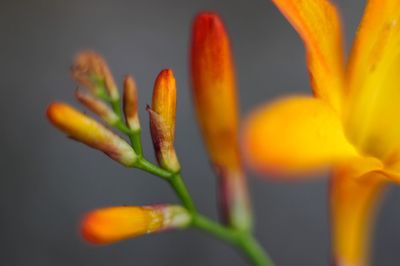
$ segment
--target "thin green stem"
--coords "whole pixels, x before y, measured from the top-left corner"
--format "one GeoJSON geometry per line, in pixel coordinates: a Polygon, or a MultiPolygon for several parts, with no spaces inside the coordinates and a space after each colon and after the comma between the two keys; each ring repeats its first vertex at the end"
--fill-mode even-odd
{"type": "Polygon", "coordinates": [[[141,142],[141,130],[139,129],[133,132],[132,129],[128,135],[131,142],[132,146],[137,154],[140,156],[144,155],[143,154],[141,142]]]}
{"type": "Polygon", "coordinates": [[[135,167],[150,173],[154,175],[158,176],[166,180],[170,180],[173,175],[173,174],[159,167],[148,161],[142,157],[139,157],[134,165],[135,167]]]}
{"type": "Polygon", "coordinates": [[[115,100],[113,100],[111,101],[111,105],[113,110],[122,121],[123,113],[122,115],[121,100],[119,99],[115,100]]]}
{"type": "Polygon", "coordinates": [[[212,235],[217,238],[227,242],[234,246],[243,252],[251,263],[256,266],[272,266],[274,265],[272,261],[256,240],[248,233],[239,231],[232,228],[228,228],[203,216],[197,214],[193,216],[192,225],[193,227],[206,232],[212,235]]]}
{"type": "Polygon", "coordinates": [[[192,197],[191,197],[185,184],[182,179],[181,175],[179,174],[174,174],[169,180],[170,185],[177,194],[183,204],[188,210],[190,212],[193,214],[197,214],[197,210],[193,201],[192,197]]]}

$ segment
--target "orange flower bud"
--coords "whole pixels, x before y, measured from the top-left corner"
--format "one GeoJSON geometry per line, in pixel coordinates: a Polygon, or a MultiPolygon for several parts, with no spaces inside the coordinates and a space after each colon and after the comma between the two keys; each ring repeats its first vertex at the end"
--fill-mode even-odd
{"type": "Polygon", "coordinates": [[[94,95],[101,96],[108,92],[108,96],[109,96],[111,100],[115,101],[119,99],[119,95],[118,90],[113,77],[105,60],[98,54],[92,51],[85,51],[78,54],[75,59],[73,65],[71,69],[73,79],[79,84],[84,86],[88,88],[94,95]]]}
{"type": "Polygon", "coordinates": [[[90,94],[85,93],[78,90],[75,92],[76,99],[92,111],[98,115],[107,123],[111,125],[115,124],[119,119],[118,117],[110,107],[102,101],[95,97],[90,94]]]}
{"type": "Polygon", "coordinates": [[[234,70],[229,41],[228,37],[223,24],[219,17],[213,13],[205,12],[199,14],[195,19],[193,26],[191,56],[192,92],[198,120],[206,144],[213,163],[217,165],[229,166],[229,168],[240,168],[240,163],[238,141],[238,122],[235,75],[234,70]]]}
{"type": "Polygon", "coordinates": [[[124,90],[123,99],[124,113],[126,120],[127,124],[129,128],[135,131],[141,130],[140,129],[140,125],[138,113],[138,101],[137,90],[135,82],[133,78],[133,77],[129,75],[125,77],[124,82],[124,90]]]}
{"type": "Polygon", "coordinates": [[[153,143],[157,159],[160,165],[166,169],[175,172],[180,171],[180,166],[174,148],[176,113],[176,82],[172,70],[167,69],[160,72],[155,82],[152,101],[152,108],[147,107],[150,117],[150,126],[153,143]]]}
{"type": "Polygon", "coordinates": [[[191,219],[189,213],[183,208],[179,206],[167,205],[157,205],[155,206],[150,206],[138,207],[134,206],[116,207],[112,207],[95,210],[87,214],[83,219],[81,225],[81,231],[84,238],[88,241],[94,244],[106,244],[150,233],[157,232],[169,229],[184,228],[190,223],[191,219]]]}
{"type": "Polygon", "coordinates": [[[247,229],[251,228],[251,213],[246,181],[242,168],[238,137],[238,115],[235,74],[228,36],[221,20],[216,13],[203,12],[196,17],[193,24],[191,56],[192,93],[197,115],[198,121],[211,161],[215,168],[217,173],[221,180],[220,185],[220,196],[222,210],[226,220],[232,225],[238,228],[247,229]]]}
{"type": "Polygon", "coordinates": [[[105,127],[93,119],[78,111],[69,105],[62,103],[52,103],[47,110],[47,115],[52,124],[68,135],[72,138],[89,146],[104,152],[106,154],[113,159],[126,166],[131,166],[136,162],[137,156],[129,144],[121,138],[105,127]]]}

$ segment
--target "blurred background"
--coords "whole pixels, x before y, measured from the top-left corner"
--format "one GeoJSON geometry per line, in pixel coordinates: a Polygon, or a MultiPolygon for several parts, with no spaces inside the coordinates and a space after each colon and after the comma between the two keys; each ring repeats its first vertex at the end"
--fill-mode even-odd
{"type": "MultiPolygon", "coordinates": [[[[46,106],[55,99],[75,104],[73,97],[75,86],[69,77],[69,67],[75,54],[82,49],[91,48],[104,55],[119,82],[125,73],[132,73],[138,82],[145,152],[150,159],[153,155],[144,104],[151,102],[151,93],[154,79],[161,69],[168,67],[174,69],[178,87],[178,102],[176,148],[183,167],[183,175],[200,210],[211,217],[216,217],[215,178],[210,168],[194,117],[188,83],[188,50],[191,22],[194,15],[200,10],[213,10],[221,13],[230,34],[237,68],[241,109],[243,116],[257,105],[280,95],[296,92],[310,93],[302,43],[294,31],[270,1],[264,0],[64,0],[0,0],[0,111],[1,115],[0,162],[0,265],[13,266],[22,265],[39,266],[54,265],[95,266],[206,265],[246,265],[245,261],[230,247],[196,231],[191,230],[150,235],[107,246],[94,247],[83,242],[79,235],[78,226],[82,214],[94,208],[114,205],[131,204],[139,205],[177,201],[167,184],[154,177],[134,169],[125,169],[102,154],[70,140],[50,126],[45,116],[46,106]]],[[[326,195],[326,175],[307,182],[283,183],[266,181],[256,174],[249,172],[249,177],[257,224],[256,235],[278,265],[315,266],[329,265],[329,238],[326,195]]],[[[378,217],[374,238],[373,265],[386,266],[398,265],[400,236],[400,189],[391,187],[385,199],[378,217]]],[[[348,48],[363,10],[364,2],[359,0],[347,1],[337,1],[344,20],[348,48]]]]}

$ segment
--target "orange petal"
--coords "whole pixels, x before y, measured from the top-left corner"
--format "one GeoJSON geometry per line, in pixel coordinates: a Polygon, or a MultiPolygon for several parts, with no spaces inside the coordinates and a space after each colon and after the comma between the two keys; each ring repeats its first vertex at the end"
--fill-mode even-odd
{"type": "Polygon", "coordinates": [[[340,110],[343,94],[343,79],[344,73],[343,56],[342,37],[340,20],[335,7],[328,0],[310,0],[306,1],[292,0],[272,0],[275,4],[299,33],[305,44],[307,52],[308,67],[313,89],[316,96],[329,102],[336,110],[340,110]]]}
{"type": "Polygon", "coordinates": [[[184,228],[190,223],[190,216],[185,209],[179,206],[165,205],[155,205],[142,207],[132,206],[116,207],[112,207],[94,210],[87,214],[83,219],[81,225],[82,236],[88,241],[95,244],[105,244],[162,230],[174,228],[184,228]]]}
{"type": "Polygon", "coordinates": [[[245,124],[243,137],[245,153],[250,164],[253,168],[262,172],[271,170],[286,174],[290,174],[298,172],[307,172],[324,167],[336,162],[356,156],[357,154],[352,145],[348,143],[344,135],[341,123],[337,114],[331,107],[322,100],[303,96],[298,96],[281,99],[266,106],[260,108],[250,115],[245,124]]]}
{"type": "Polygon", "coordinates": [[[373,223],[374,213],[383,188],[386,182],[382,175],[375,171],[369,172],[368,165],[364,172],[358,172],[355,176],[355,172],[346,168],[336,169],[335,173],[331,180],[330,189],[330,204],[332,235],[332,254],[335,261],[335,265],[346,266],[361,266],[368,265],[369,248],[371,227],[373,223]]]}
{"type": "Polygon", "coordinates": [[[355,40],[351,54],[348,70],[349,88],[347,115],[347,125],[349,137],[364,152],[385,160],[394,161],[394,156],[400,152],[400,124],[394,121],[400,116],[400,92],[399,88],[400,78],[398,74],[400,70],[400,2],[396,0],[370,0],[367,5],[364,16],[355,40]]]}

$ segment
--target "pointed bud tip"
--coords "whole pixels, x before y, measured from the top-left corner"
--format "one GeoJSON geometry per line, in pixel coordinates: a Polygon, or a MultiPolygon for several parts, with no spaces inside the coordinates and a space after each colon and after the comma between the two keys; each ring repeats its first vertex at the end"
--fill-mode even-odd
{"type": "Polygon", "coordinates": [[[161,92],[160,91],[166,90],[166,89],[175,91],[176,89],[176,82],[173,71],[170,69],[163,69],[158,75],[155,81],[153,96],[153,105],[154,103],[154,98],[158,96],[161,92]]]}
{"type": "Polygon", "coordinates": [[[50,104],[49,104],[46,111],[46,114],[51,123],[57,126],[63,118],[65,114],[67,114],[70,108],[67,104],[60,102],[54,102],[50,104]]]}
{"type": "Polygon", "coordinates": [[[194,20],[194,26],[200,28],[208,29],[219,28],[224,28],[223,25],[222,21],[218,13],[210,11],[204,11],[197,14],[194,20]]]}

